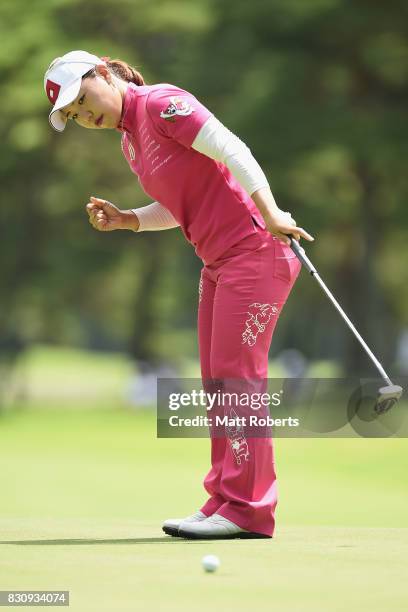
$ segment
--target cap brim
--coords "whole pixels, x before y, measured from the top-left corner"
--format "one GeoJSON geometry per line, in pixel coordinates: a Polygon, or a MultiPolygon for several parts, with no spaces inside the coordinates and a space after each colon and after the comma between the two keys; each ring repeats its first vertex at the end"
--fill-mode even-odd
{"type": "Polygon", "coordinates": [[[49,122],[54,129],[61,132],[65,129],[67,120],[60,111],[63,108],[74,101],[80,90],[82,82],[82,76],[61,91],[56,103],[51,111],[49,115],[49,122]]]}

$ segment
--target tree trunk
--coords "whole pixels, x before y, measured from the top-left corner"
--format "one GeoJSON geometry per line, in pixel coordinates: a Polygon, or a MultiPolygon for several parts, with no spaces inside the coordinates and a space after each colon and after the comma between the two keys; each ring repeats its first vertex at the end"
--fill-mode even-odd
{"type": "Polygon", "coordinates": [[[155,349],[155,337],[157,333],[157,316],[155,311],[156,287],[163,264],[163,259],[165,255],[163,252],[165,240],[160,240],[161,236],[156,232],[148,232],[138,238],[144,241],[144,258],[143,275],[134,307],[134,331],[129,342],[129,353],[135,360],[149,363],[153,365],[159,361],[159,357],[155,349]]]}

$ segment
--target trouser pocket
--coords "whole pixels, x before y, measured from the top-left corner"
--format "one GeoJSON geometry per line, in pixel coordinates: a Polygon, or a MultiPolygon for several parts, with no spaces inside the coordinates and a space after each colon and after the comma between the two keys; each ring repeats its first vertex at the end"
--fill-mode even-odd
{"type": "Polygon", "coordinates": [[[289,283],[295,279],[300,270],[300,263],[290,246],[283,243],[278,239],[274,241],[274,254],[273,277],[289,283]]]}

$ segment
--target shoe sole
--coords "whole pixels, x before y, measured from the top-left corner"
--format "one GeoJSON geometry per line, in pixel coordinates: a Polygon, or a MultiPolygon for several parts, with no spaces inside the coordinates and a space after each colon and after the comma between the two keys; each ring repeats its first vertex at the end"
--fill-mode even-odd
{"type": "Polygon", "coordinates": [[[188,539],[212,540],[221,539],[270,539],[273,537],[271,536],[254,532],[240,532],[235,534],[215,535],[208,535],[198,534],[191,532],[183,530],[178,530],[178,536],[188,539]]]}
{"type": "Polygon", "coordinates": [[[162,529],[165,534],[175,537],[180,537],[179,529],[175,527],[171,527],[163,526],[162,529]]]}

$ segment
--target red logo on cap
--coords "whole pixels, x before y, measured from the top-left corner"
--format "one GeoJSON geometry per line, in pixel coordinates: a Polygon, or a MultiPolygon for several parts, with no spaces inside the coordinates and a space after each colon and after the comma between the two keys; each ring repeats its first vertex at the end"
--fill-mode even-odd
{"type": "Polygon", "coordinates": [[[46,92],[49,99],[52,104],[55,104],[58,97],[61,86],[52,81],[48,79],[46,83],[46,92]]]}

